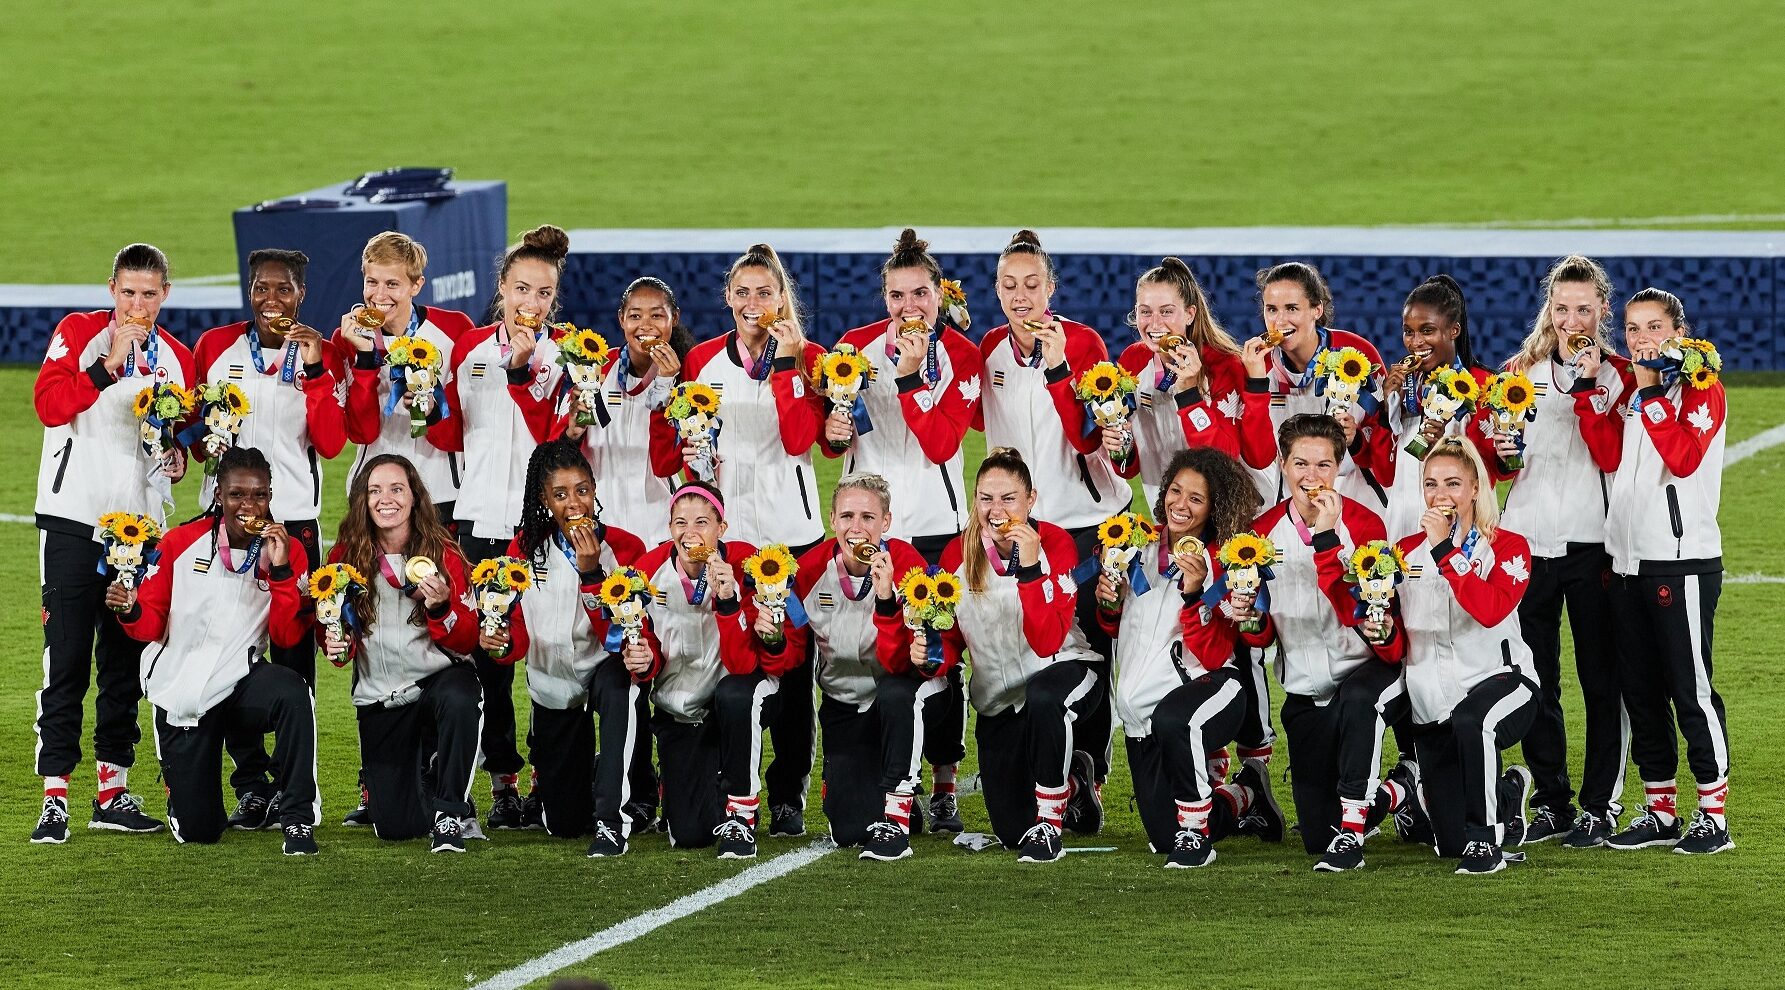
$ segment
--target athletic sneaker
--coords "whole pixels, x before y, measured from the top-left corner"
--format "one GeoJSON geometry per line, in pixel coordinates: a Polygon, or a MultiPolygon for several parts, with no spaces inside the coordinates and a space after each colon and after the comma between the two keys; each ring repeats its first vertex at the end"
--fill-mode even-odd
{"type": "Polygon", "coordinates": [[[1057,861],[1063,857],[1062,833],[1059,828],[1048,822],[1038,822],[1022,836],[1019,845],[1018,863],[1041,863],[1057,861]]]}
{"type": "Polygon", "coordinates": [[[597,822],[595,826],[595,835],[586,854],[588,858],[611,858],[623,855],[627,850],[627,839],[607,822],[597,822]]]}
{"type": "Polygon", "coordinates": [[[769,832],[770,836],[799,837],[806,835],[802,809],[793,805],[783,804],[772,806],[770,810],[771,819],[769,832]]]}
{"type": "Polygon", "coordinates": [[[521,830],[526,828],[523,802],[517,790],[512,788],[505,788],[494,793],[487,823],[492,830],[521,830]]]}
{"type": "Polygon", "coordinates": [[[1241,761],[1241,770],[1234,776],[1233,784],[1252,790],[1253,800],[1246,816],[1241,820],[1245,833],[1254,835],[1266,842],[1281,842],[1285,833],[1285,818],[1272,790],[1267,764],[1257,758],[1246,758],[1241,761]]]}
{"type": "Polygon", "coordinates": [[[1403,788],[1408,796],[1403,801],[1393,812],[1392,817],[1396,833],[1400,842],[1431,846],[1435,838],[1430,821],[1420,798],[1417,764],[1405,760],[1391,769],[1386,778],[1403,788]]]}
{"type": "Polygon", "coordinates": [[[359,789],[359,804],[344,817],[341,824],[350,827],[370,827],[372,823],[369,807],[369,796],[363,784],[359,789]]]}
{"type": "Polygon", "coordinates": [[[1562,843],[1563,848],[1576,849],[1587,849],[1605,846],[1616,828],[1616,817],[1595,815],[1591,812],[1584,811],[1574,820],[1572,829],[1562,843]]]}
{"type": "Polygon", "coordinates": [[[1664,826],[1653,812],[1645,809],[1627,828],[1609,837],[1605,843],[1606,849],[1629,850],[1661,846],[1670,847],[1675,845],[1681,840],[1681,826],[1677,818],[1664,826]]]}
{"type": "Polygon", "coordinates": [[[436,853],[450,852],[463,854],[466,850],[466,843],[462,831],[462,821],[455,816],[442,812],[436,812],[431,835],[431,852],[436,853]]]}
{"type": "Polygon", "coordinates": [[[1503,855],[1500,847],[1491,842],[1483,841],[1471,841],[1466,844],[1460,863],[1455,872],[1458,875],[1484,875],[1500,872],[1506,868],[1508,861],[1503,855]]]}
{"type": "Polygon", "coordinates": [[[283,855],[290,856],[317,855],[319,850],[313,836],[313,826],[302,823],[289,823],[282,826],[284,836],[283,845],[283,855]]]}
{"type": "Polygon", "coordinates": [[[1515,765],[1506,769],[1501,776],[1499,794],[1499,817],[1503,827],[1503,847],[1508,849],[1515,848],[1524,842],[1527,830],[1527,806],[1533,787],[1533,778],[1528,769],[1521,765],[1515,765]]]}
{"type": "Polygon", "coordinates": [[[1735,848],[1726,827],[1717,824],[1716,820],[1702,810],[1698,810],[1678,843],[1673,848],[1674,853],[1692,855],[1710,855],[1735,848]]]}
{"type": "MultiPolygon", "coordinates": [[[[930,831],[937,833],[959,834],[965,831],[963,822],[960,817],[957,796],[953,793],[938,793],[931,797],[929,803],[930,831]]],[[[918,808],[915,801],[912,808],[918,808]]]]}
{"type": "Polygon", "coordinates": [[[139,799],[128,791],[115,796],[103,806],[95,798],[93,802],[93,815],[87,826],[91,829],[109,830],[143,834],[158,832],[165,828],[164,823],[143,813],[139,799]]]}
{"type": "Polygon", "coordinates": [[[62,844],[66,842],[69,834],[69,818],[66,799],[61,797],[45,796],[40,818],[29,840],[35,844],[62,844]]]}
{"type": "Polygon", "coordinates": [[[1533,808],[1527,822],[1524,840],[1525,844],[1535,844],[1567,836],[1571,833],[1575,816],[1572,808],[1565,806],[1559,814],[1546,807],[1533,808]]]}
{"type": "Polygon", "coordinates": [[[1168,853],[1165,865],[1166,869],[1190,869],[1203,867],[1214,862],[1217,856],[1212,840],[1201,832],[1193,829],[1183,829],[1177,832],[1172,850],[1168,853]]]}
{"type": "Polygon", "coordinates": [[[250,792],[242,795],[239,799],[237,807],[228,820],[228,827],[235,830],[258,831],[276,823],[271,817],[272,801],[257,794],[250,792]]]}
{"type": "Polygon", "coordinates": [[[469,816],[459,819],[461,836],[467,840],[488,841],[488,837],[483,830],[480,825],[474,805],[469,816]]]}
{"type": "Polygon", "coordinates": [[[1070,760],[1068,778],[1070,793],[1064,815],[1064,827],[1078,834],[1093,835],[1100,831],[1103,823],[1103,810],[1100,796],[1095,785],[1095,763],[1090,754],[1081,750],[1075,750],[1070,760]]]}
{"type": "MultiPolygon", "coordinates": [[[[634,801],[625,805],[623,811],[630,821],[632,834],[647,834],[658,830],[657,810],[654,805],[643,801],[634,801]]],[[[538,814],[539,801],[534,794],[529,794],[526,802],[534,808],[534,816],[538,814]]],[[[539,824],[530,824],[529,828],[543,828],[543,820],[538,818],[539,824]]]]}
{"type": "Polygon", "coordinates": [[[757,853],[757,846],[754,830],[751,825],[742,818],[734,815],[726,818],[714,830],[718,848],[717,859],[743,860],[754,859],[757,853]]]}
{"type": "Polygon", "coordinates": [[[896,861],[911,856],[912,852],[908,833],[892,821],[882,820],[868,826],[868,837],[858,858],[887,862],[896,861]]]}
{"type": "Polygon", "coordinates": [[[1365,866],[1364,853],[1364,841],[1357,833],[1342,829],[1335,834],[1326,851],[1313,867],[1313,871],[1335,873],[1361,869],[1365,866]]]}

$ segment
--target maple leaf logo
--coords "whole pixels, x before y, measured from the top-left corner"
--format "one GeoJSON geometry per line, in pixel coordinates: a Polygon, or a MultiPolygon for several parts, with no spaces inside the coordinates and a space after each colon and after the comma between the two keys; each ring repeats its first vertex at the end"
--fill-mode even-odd
{"type": "Polygon", "coordinates": [[[160,570],[158,563],[150,563],[146,571],[143,580],[146,581],[153,578],[160,570]]]}
{"type": "Polygon", "coordinates": [[[1219,412],[1234,421],[1239,421],[1242,417],[1242,402],[1238,391],[1231,391],[1220,400],[1217,406],[1219,412]]]}
{"type": "Polygon", "coordinates": [[[1708,434],[1714,427],[1714,423],[1708,411],[1708,406],[1700,405],[1687,412],[1686,419],[1687,423],[1702,434],[1708,434]]]}
{"type": "Polygon", "coordinates": [[[1527,563],[1523,555],[1517,555],[1502,563],[1500,568],[1516,583],[1523,583],[1529,580],[1530,573],[1527,563]]]}
{"type": "Polygon", "coordinates": [[[1495,426],[1492,419],[1484,417],[1478,422],[1478,427],[1484,438],[1492,439],[1495,431],[1495,426]]]}
{"type": "Polygon", "coordinates": [[[97,770],[97,777],[98,783],[102,786],[108,784],[118,775],[118,771],[105,763],[101,762],[97,770]]]}
{"type": "Polygon", "coordinates": [[[981,381],[979,376],[975,375],[963,380],[958,387],[964,401],[971,403],[979,399],[981,392],[981,381]]]}
{"type": "Polygon", "coordinates": [[[63,335],[58,332],[53,335],[48,347],[45,363],[62,359],[70,352],[63,335]]]}

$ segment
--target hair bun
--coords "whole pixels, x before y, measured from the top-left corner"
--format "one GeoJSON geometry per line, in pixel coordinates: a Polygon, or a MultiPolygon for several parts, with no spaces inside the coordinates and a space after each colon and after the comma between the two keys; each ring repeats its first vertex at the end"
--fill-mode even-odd
{"type": "Polygon", "coordinates": [[[894,248],[894,255],[918,254],[926,253],[929,246],[928,242],[919,238],[914,228],[907,227],[903,229],[894,248]]]}
{"type": "Polygon", "coordinates": [[[1160,263],[1159,267],[1174,274],[1181,273],[1185,275],[1191,274],[1188,264],[1175,256],[1166,256],[1160,263]]]}
{"type": "Polygon", "coordinates": [[[570,248],[570,240],[568,234],[562,229],[552,224],[544,224],[529,231],[522,237],[522,245],[527,248],[537,250],[549,256],[555,261],[560,261],[568,255],[570,248]]]}
{"type": "Polygon", "coordinates": [[[1012,245],[1023,244],[1029,245],[1039,248],[1041,244],[1038,234],[1031,229],[1021,229],[1013,235],[1009,243],[1012,245]]]}
{"type": "Polygon", "coordinates": [[[759,261],[778,262],[778,255],[771,245],[764,243],[758,243],[750,246],[745,253],[747,259],[759,261]]]}

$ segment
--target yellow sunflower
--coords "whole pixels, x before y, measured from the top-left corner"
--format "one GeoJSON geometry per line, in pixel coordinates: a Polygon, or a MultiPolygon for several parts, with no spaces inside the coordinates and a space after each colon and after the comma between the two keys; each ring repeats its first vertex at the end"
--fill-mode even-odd
{"type": "Polygon", "coordinates": [[[609,576],[600,587],[600,596],[603,604],[610,608],[617,607],[632,597],[633,593],[631,578],[624,571],[628,568],[609,576]]]}
{"type": "Polygon", "coordinates": [[[951,607],[957,605],[961,598],[961,585],[959,581],[953,574],[944,572],[936,575],[931,580],[934,591],[934,597],[937,603],[946,607],[951,607]]]}
{"type": "Polygon", "coordinates": [[[1371,363],[1363,353],[1350,346],[1340,349],[1332,364],[1333,372],[1340,381],[1348,383],[1356,383],[1364,381],[1370,373],[1371,363]]]}
{"type": "Polygon", "coordinates": [[[139,391],[134,401],[133,409],[136,416],[140,418],[148,414],[152,406],[153,388],[146,388],[139,391]]]}
{"type": "Polygon", "coordinates": [[[604,338],[593,330],[584,329],[565,336],[565,348],[586,362],[599,364],[606,359],[609,347],[604,338]]]}
{"type": "Polygon", "coordinates": [[[1125,545],[1132,531],[1132,525],[1127,513],[1110,517],[1101,524],[1098,531],[1099,540],[1105,547],[1113,547],[1125,545]]]}
{"type": "Polygon", "coordinates": [[[1158,537],[1156,528],[1149,520],[1134,514],[1132,517],[1139,545],[1146,545],[1156,541],[1158,537]]]}
{"type": "Polygon", "coordinates": [[[112,512],[101,515],[97,525],[101,531],[115,531],[119,526],[133,518],[131,514],[120,512],[112,512]]]}
{"type": "Polygon", "coordinates": [[[849,354],[833,352],[824,358],[823,371],[826,379],[840,385],[847,385],[855,381],[863,372],[859,359],[849,354]]]}
{"type": "Polygon", "coordinates": [[[711,413],[717,409],[720,399],[711,387],[699,382],[692,382],[684,385],[684,396],[692,407],[697,411],[711,413]]]}
{"type": "Polygon", "coordinates": [[[940,293],[944,307],[964,305],[966,301],[963,288],[958,280],[942,279],[940,283],[940,293]]]}
{"type": "Polygon", "coordinates": [[[121,542],[131,545],[137,545],[143,543],[148,536],[142,525],[135,520],[130,520],[120,524],[116,531],[116,535],[121,542]]]}
{"type": "Polygon", "coordinates": [[[228,384],[225,388],[223,397],[224,403],[231,413],[242,415],[250,413],[250,405],[244,393],[235,384],[228,384]]]}
{"type": "Polygon", "coordinates": [[[1702,390],[1710,387],[1716,380],[1716,375],[1708,366],[1700,366],[1691,375],[1690,383],[1693,388],[1702,390]]]}
{"type": "Polygon", "coordinates": [[[512,561],[503,566],[502,575],[507,587],[514,590],[524,592],[531,586],[531,571],[524,563],[512,561]]]}
{"type": "Polygon", "coordinates": [[[906,602],[915,607],[926,606],[936,594],[938,589],[933,579],[920,568],[912,568],[899,583],[899,591],[906,602]]]}
{"type": "Polygon", "coordinates": [[[495,559],[486,559],[478,564],[473,570],[470,579],[471,583],[480,586],[488,585],[493,582],[497,575],[499,565],[495,559]]]}
{"type": "Polygon", "coordinates": [[[1266,540],[1250,532],[1236,534],[1224,543],[1219,551],[1218,559],[1227,568],[1265,566],[1271,563],[1274,557],[1274,547],[1266,540]]]}
{"type": "Polygon", "coordinates": [[[312,574],[309,584],[309,590],[311,597],[319,599],[325,598],[332,594],[337,584],[337,575],[325,568],[312,574]]]}
{"type": "Polygon", "coordinates": [[[786,547],[781,545],[772,545],[764,548],[744,561],[744,569],[751,580],[758,585],[774,585],[784,582],[793,574],[797,567],[786,547]]]}
{"type": "Polygon", "coordinates": [[[437,362],[439,354],[426,340],[415,340],[410,345],[409,352],[411,363],[428,368],[437,362]]]}
{"type": "Polygon", "coordinates": [[[1352,562],[1352,569],[1354,573],[1366,576],[1373,574],[1381,562],[1381,554],[1373,545],[1367,544],[1353,555],[1352,562]]]}
{"type": "Polygon", "coordinates": [[[1452,396],[1462,400],[1472,402],[1479,396],[1479,385],[1475,378],[1467,370],[1455,374],[1450,381],[1449,386],[1452,396]]]}

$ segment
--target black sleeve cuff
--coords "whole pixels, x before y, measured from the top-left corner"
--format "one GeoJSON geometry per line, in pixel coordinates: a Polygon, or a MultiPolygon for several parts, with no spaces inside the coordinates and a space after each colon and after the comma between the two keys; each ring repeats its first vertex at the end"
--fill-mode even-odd
{"type": "Polygon", "coordinates": [[[99,358],[86,368],[86,372],[97,388],[102,391],[117,381],[105,366],[104,358],[99,358]]]}
{"type": "Polygon", "coordinates": [[[326,366],[321,362],[307,363],[303,366],[303,374],[308,379],[317,379],[323,377],[326,372],[326,366]]]}
{"type": "Polygon", "coordinates": [[[917,391],[923,387],[925,383],[921,371],[899,376],[896,380],[897,390],[902,393],[917,391]]]}
{"type": "Polygon", "coordinates": [[[797,368],[798,360],[797,356],[777,356],[772,363],[771,367],[773,372],[779,372],[792,371],[797,368]]]}
{"type": "Polygon", "coordinates": [[[1246,391],[1250,393],[1267,394],[1270,392],[1270,381],[1268,377],[1248,377],[1246,384],[1246,391]]]}
{"type": "Polygon", "coordinates": [[[1175,399],[1177,408],[1181,410],[1203,402],[1204,398],[1200,387],[1194,387],[1176,394],[1175,399]]]}
{"type": "Polygon", "coordinates": [[[439,620],[444,618],[451,610],[451,600],[440,603],[438,606],[425,608],[425,614],[431,620],[439,620]]]}
{"type": "Polygon", "coordinates": [[[1018,564],[1011,572],[1019,583],[1028,583],[1041,579],[1044,573],[1038,560],[1034,565],[1024,565],[1018,564]]]}
{"type": "Polygon", "coordinates": [[[606,576],[603,568],[597,567],[587,571],[579,571],[579,581],[582,586],[598,585],[604,581],[606,576]]]}
{"type": "Polygon", "coordinates": [[[268,576],[270,581],[282,581],[291,579],[295,574],[289,562],[288,563],[277,565],[273,565],[269,567],[268,576]]]}
{"type": "Polygon", "coordinates": [[[1597,382],[1596,378],[1585,376],[1577,376],[1567,390],[1567,394],[1576,395],[1593,393],[1597,388],[1597,382]]]}
{"type": "Polygon", "coordinates": [[[357,352],[353,366],[357,370],[376,371],[380,366],[380,360],[375,350],[371,351],[357,352]]]}
{"type": "Polygon", "coordinates": [[[1434,545],[1431,552],[1431,556],[1435,562],[1442,562],[1456,549],[1450,538],[1446,536],[1434,545]]]}
{"type": "Polygon", "coordinates": [[[1363,432],[1360,428],[1354,434],[1350,443],[1347,447],[1347,453],[1351,455],[1354,459],[1361,451],[1363,447],[1363,432]]]}
{"type": "Polygon", "coordinates": [[[1637,393],[1641,400],[1646,401],[1664,397],[1666,393],[1666,387],[1660,384],[1656,384],[1639,389],[1637,393]]]}
{"type": "Polygon", "coordinates": [[[891,617],[900,615],[902,611],[898,598],[894,596],[889,598],[876,598],[875,605],[876,613],[882,616],[891,617]]]}
{"type": "Polygon", "coordinates": [[[1048,384],[1054,384],[1068,380],[1072,373],[1069,363],[1063,362],[1059,364],[1049,367],[1045,371],[1045,379],[1048,384]]]}
{"type": "Polygon", "coordinates": [[[1313,534],[1312,547],[1315,552],[1337,549],[1341,546],[1341,542],[1335,530],[1323,530],[1313,534]]]}
{"type": "Polygon", "coordinates": [[[118,618],[121,623],[133,623],[139,621],[142,615],[142,610],[139,602],[135,602],[128,610],[122,613],[118,613],[118,618]]]}
{"type": "Polygon", "coordinates": [[[526,364],[516,368],[506,368],[507,382],[512,386],[525,386],[530,384],[532,380],[532,371],[526,364]]]}
{"type": "Polygon", "coordinates": [[[740,610],[740,599],[734,597],[727,599],[716,599],[714,605],[716,614],[728,617],[737,614],[740,610]]]}

